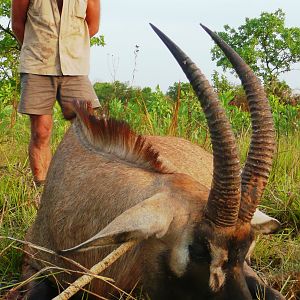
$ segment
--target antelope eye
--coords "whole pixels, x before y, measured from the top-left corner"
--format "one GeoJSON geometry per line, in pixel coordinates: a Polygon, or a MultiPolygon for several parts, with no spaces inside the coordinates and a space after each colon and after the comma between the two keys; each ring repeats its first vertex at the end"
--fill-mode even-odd
{"type": "Polygon", "coordinates": [[[195,243],[191,245],[189,245],[189,253],[191,260],[196,262],[199,261],[204,261],[210,260],[210,256],[209,251],[207,244],[203,242],[204,243],[195,243]]]}

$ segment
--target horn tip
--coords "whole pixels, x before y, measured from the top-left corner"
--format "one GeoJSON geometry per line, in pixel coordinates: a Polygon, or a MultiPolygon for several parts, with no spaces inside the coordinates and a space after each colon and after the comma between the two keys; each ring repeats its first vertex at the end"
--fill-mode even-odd
{"type": "Polygon", "coordinates": [[[150,22],[149,24],[154,31],[157,31],[159,29],[157,27],[150,22]]]}
{"type": "Polygon", "coordinates": [[[161,35],[161,31],[154,25],[151,23],[149,23],[149,24],[156,34],[159,36],[161,35]]]}
{"type": "Polygon", "coordinates": [[[203,29],[206,28],[207,28],[204,24],[200,23],[200,25],[203,29]]]}
{"type": "Polygon", "coordinates": [[[211,36],[213,35],[213,32],[207,27],[201,23],[200,22],[200,26],[211,36]]]}

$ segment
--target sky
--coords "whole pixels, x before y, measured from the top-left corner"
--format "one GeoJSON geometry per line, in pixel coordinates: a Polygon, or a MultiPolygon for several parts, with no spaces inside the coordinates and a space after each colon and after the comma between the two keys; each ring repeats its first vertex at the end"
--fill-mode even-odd
{"type": "MultiPolygon", "coordinates": [[[[101,15],[100,34],[104,35],[106,43],[105,47],[93,47],[91,51],[91,65],[90,78],[92,82],[111,82],[115,80],[126,82],[134,86],[144,87],[149,86],[154,88],[158,85],[164,91],[175,82],[187,82],[185,76],[173,57],[148,24],[153,23],[173,40],[200,68],[209,80],[214,70],[221,72],[216,66],[216,62],[212,61],[210,51],[214,44],[210,38],[198,24],[202,23],[214,31],[223,31],[223,26],[227,24],[235,28],[243,24],[246,17],[251,18],[258,17],[263,12],[274,12],[280,7],[286,14],[286,27],[300,27],[300,0],[254,0],[250,1],[236,0],[153,0],[149,1],[137,0],[101,0],[101,15]],[[139,51],[135,53],[137,45],[139,51]]],[[[300,92],[300,64],[294,66],[294,70],[282,77],[296,92],[300,92]]],[[[231,82],[239,82],[232,76],[227,74],[231,82]]]]}

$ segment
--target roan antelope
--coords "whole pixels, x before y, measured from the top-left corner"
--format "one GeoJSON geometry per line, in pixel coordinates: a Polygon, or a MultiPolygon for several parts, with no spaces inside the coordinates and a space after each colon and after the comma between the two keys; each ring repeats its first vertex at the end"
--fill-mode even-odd
{"type": "MultiPolygon", "coordinates": [[[[107,269],[101,275],[114,279],[117,287],[128,292],[138,286],[154,300],[233,299],[237,300],[264,299],[284,299],[278,292],[265,285],[248,265],[246,259],[254,239],[254,227],[259,226],[267,232],[272,230],[268,226],[277,226],[276,220],[269,218],[265,221],[258,218],[262,213],[255,213],[269,176],[275,145],[275,134],[271,112],[266,96],[258,79],[237,53],[214,33],[202,26],[225,53],[239,76],[245,89],[251,114],[253,131],[249,153],[242,174],[235,138],[225,113],[213,89],[191,59],[157,28],[151,25],[174,56],[190,81],[198,97],[206,116],[212,143],[213,155],[184,139],[175,137],[145,136],[135,135],[124,122],[107,119],[99,119],[94,116],[89,105],[81,102],[74,102],[74,110],[76,117],[57,150],[52,161],[36,219],[27,236],[28,241],[46,248],[56,250],[68,249],[62,252],[88,269],[112,251],[114,245],[131,240],[139,240],[138,244],[107,269]]],[[[74,270],[74,265],[57,256],[29,248],[29,252],[24,269],[31,274],[49,265],[74,270]]],[[[117,290],[102,280],[94,279],[86,290],[106,298],[113,298],[117,290]]],[[[50,277],[53,287],[65,287],[80,275],[72,272],[62,272],[55,269],[50,277]]],[[[44,282],[31,289],[27,294],[28,299],[51,299],[52,295],[44,282]]]]}

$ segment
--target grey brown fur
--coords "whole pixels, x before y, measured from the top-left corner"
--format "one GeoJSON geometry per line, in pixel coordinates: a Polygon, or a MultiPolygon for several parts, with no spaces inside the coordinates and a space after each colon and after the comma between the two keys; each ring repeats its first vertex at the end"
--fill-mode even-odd
{"type": "MultiPolygon", "coordinates": [[[[232,174],[222,161],[222,153],[218,146],[227,144],[226,139],[220,143],[213,140],[214,157],[198,146],[180,138],[147,136],[136,154],[134,145],[139,137],[118,123],[111,121],[110,126],[105,120],[101,122],[91,115],[89,106],[80,102],[74,102],[74,110],[77,116],[55,153],[51,164],[37,217],[27,236],[28,241],[47,248],[57,250],[70,249],[62,253],[88,268],[100,261],[113,249],[112,245],[136,238],[140,243],[100,275],[114,278],[116,286],[128,292],[137,286],[143,286],[143,290],[154,300],[163,299],[220,299],[250,300],[257,297],[258,289],[268,291],[266,299],[284,299],[279,293],[265,285],[245,262],[255,234],[249,223],[238,216],[241,198],[240,179],[234,136],[230,133],[229,153],[224,154],[232,163],[232,174]],[[127,138],[120,139],[119,128],[127,138]],[[85,252],[81,251],[92,247],[99,247],[85,252]],[[108,147],[107,140],[108,135],[110,142],[108,147]]],[[[221,116],[218,101],[210,108],[211,90],[205,81],[205,93],[201,92],[201,82],[197,81],[198,71],[189,59],[192,68],[184,71],[191,76],[194,87],[203,97],[207,97],[205,111],[215,138],[223,133],[229,137],[227,117],[214,129],[214,120],[221,116]]],[[[73,265],[58,257],[30,249],[35,258],[27,258],[28,269],[40,269],[49,263],[68,269],[74,269],[73,265]]],[[[106,297],[117,293],[116,289],[100,280],[94,280],[88,289],[94,293],[106,297]]],[[[65,287],[80,275],[65,272],[54,275],[51,280],[65,287]]],[[[181,53],[177,59],[182,62],[181,53]]],[[[168,41],[170,48],[175,47],[168,41]]],[[[255,199],[256,207],[259,199],[255,199]]]]}

